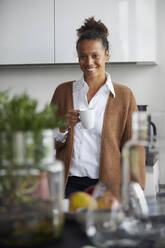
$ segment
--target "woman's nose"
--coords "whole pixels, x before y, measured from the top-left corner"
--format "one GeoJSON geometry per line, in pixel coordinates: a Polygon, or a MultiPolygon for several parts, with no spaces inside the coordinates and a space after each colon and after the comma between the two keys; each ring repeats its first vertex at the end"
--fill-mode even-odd
{"type": "Polygon", "coordinates": [[[87,63],[89,66],[93,64],[93,59],[90,57],[87,58],[87,63]]]}

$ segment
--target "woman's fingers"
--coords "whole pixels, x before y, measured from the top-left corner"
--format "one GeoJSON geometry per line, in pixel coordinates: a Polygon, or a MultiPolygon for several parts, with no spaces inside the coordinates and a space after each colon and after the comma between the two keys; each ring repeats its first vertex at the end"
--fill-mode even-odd
{"type": "Polygon", "coordinates": [[[80,121],[79,118],[79,110],[69,110],[67,114],[66,115],[66,116],[69,126],[73,126],[80,121]]]}

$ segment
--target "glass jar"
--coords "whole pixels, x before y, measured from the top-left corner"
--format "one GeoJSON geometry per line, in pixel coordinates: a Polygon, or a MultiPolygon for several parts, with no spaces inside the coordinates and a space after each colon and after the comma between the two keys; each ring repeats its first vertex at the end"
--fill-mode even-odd
{"type": "Polygon", "coordinates": [[[1,246],[13,247],[32,247],[46,243],[46,244],[61,237],[64,223],[64,217],[62,207],[62,203],[64,192],[64,167],[62,162],[55,159],[54,155],[53,134],[53,130],[45,130],[37,133],[27,132],[6,133],[0,134],[0,216],[0,242],[1,246]]]}

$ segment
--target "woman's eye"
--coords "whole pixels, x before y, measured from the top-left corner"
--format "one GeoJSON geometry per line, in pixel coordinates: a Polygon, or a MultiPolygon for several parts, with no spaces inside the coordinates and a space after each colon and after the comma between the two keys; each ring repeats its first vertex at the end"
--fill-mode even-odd
{"type": "Polygon", "coordinates": [[[99,57],[96,53],[95,55],[94,53],[93,58],[98,58],[99,57]]]}

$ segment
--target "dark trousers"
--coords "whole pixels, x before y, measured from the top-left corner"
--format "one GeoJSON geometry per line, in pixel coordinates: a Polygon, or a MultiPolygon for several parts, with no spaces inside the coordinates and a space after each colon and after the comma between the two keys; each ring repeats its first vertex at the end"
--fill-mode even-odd
{"type": "Polygon", "coordinates": [[[68,198],[70,194],[71,194],[77,191],[84,191],[89,187],[94,185],[98,183],[98,179],[93,179],[86,177],[80,177],[74,176],[70,176],[68,179],[68,180],[65,191],[65,198],[68,198]]]}

